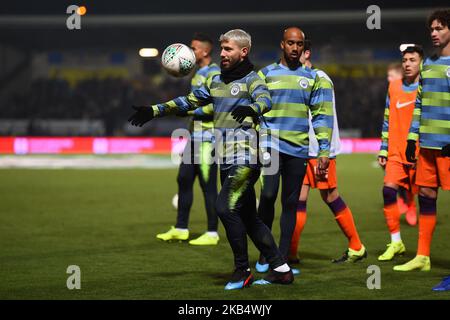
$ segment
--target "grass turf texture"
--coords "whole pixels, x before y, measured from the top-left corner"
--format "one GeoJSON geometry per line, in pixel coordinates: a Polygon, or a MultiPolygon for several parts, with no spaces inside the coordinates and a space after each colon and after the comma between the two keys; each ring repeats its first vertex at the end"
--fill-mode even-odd
{"type": "MultiPolygon", "coordinates": [[[[450,272],[449,220],[450,193],[441,191],[438,203],[438,221],[432,246],[432,272],[416,272],[400,273],[392,271],[394,264],[406,262],[414,256],[417,243],[417,227],[409,227],[402,216],[402,237],[407,248],[406,255],[391,262],[382,263],[377,261],[377,256],[382,253],[389,238],[382,211],[382,170],[373,167],[374,155],[343,155],[338,158],[338,178],[341,195],[352,210],[362,240],[368,250],[368,260],[352,265],[332,265],[331,259],[340,256],[346,248],[347,243],[328,208],[322,202],[317,191],[312,191],[308,206],[308,219],[300,244],[301,274],[291,286],[266,286],[226,292],[223,288],[233,269],[231,252],[222,225],[219,230],[222,242],[216,247],[194,247],[184,243],[163,243],[154,238],[157,233],[164,232],[175,223],[176,212],[170,203],[176,189],[176,170],[0,170],[1,213],[0,218],[0,299],[450,299],[450,292],[436,293],[430,289],[450,272]],[[366,267],[373,264],[381,266],[381,290],[368,290],[366,267]],[[66,285],[68,265],[78,265],[81,269],[81,290],[67,290],[66,285]]],[[[206,226],[202,195],[197,183],[190,222],[191,239],[205,231],[206,226]]],[[[249,240],[250,259],[253,270],[258,253],[249,240]]],[[[274,233],[278,242],[280,206],[278,200],[274,233]]]]}

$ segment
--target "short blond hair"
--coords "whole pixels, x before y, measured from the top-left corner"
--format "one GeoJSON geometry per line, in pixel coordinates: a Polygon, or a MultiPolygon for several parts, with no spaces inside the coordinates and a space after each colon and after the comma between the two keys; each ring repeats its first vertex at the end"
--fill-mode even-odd
{"type": "Polygon", "coordinates": [[[220,36],[219,40],[220,42],[224,41],[228,41],[232,40],[236,42],[241,48],[246,47],[249,49],[251,48],[251,37],[248,33],[241,29],[233,29],[220,36]]]}

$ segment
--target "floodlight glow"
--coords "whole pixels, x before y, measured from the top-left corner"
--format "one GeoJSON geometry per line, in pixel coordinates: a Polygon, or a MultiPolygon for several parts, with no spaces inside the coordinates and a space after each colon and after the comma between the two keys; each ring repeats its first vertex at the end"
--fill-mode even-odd
{"type": "Polygon", "coordinates": [[[139,55],[142,57],[154,57],[158,56],[159,53],[157,49],[155,48],[141,48],[139,51],[139,55]]]}
{"type": "Polygon", "coordinates": [[[87,8],[84,6],[80,6],[77,11],[77,13],[81,16],[85,15],[87,12],[87,8]]]}

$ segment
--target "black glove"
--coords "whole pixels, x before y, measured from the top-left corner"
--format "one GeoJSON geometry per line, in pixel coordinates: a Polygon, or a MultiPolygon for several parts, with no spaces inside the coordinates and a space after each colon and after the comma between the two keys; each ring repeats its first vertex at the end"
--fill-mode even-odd
{"type": "Polygon", "coordinates": [[[448,144],[442,148],[441,155],[445,157],[450,157],[450,144],[448,144]]]}
{"type": "Polygon", "coordinates": [[[416,153],[416,141],[412,140],[407,140],[407,146],[405,154],[408,162],[416,162],[415,151],[416,153]]]}
{"type": "Polygon", "coordinates": [[[132,108],[137,111],[127,120],[134,126],[139,126],[141,127],[146,123],[154,118],[154,113],[152,107],[144,106],[132,106],[132,108]]]}
{"type": "Polygon", "coordinates": [[[202,115],[194,115],[194,118],[192,118],[196,121],[203,121],[207,122],[212,121],[214,120],[214,116],[213,114],[209,115],[204,114],[202,115]]]}
{"type": "Polygon", "coordinates": [[[177,111],[175,115],[178,117],[185,117],[189,116],[188,111],[189,110],[181,110],[177,111]]]}
{"type": "Polygon", "coordinates": [[[258,114],[249,106],[237,106],[231,113],[232,116],[237,122],[242,123],[245,118],[249,116],[253,118],[254,120],[257,118],[258,114]]]}
{"type": "Polygon", "coordinates": [[[387,157],[385,156],[378,156],[378,162],[380,166],[384,169],[387,163],[387,157]],[[381,164],[382,160],[384,163],[385,164],[381,164]]]}

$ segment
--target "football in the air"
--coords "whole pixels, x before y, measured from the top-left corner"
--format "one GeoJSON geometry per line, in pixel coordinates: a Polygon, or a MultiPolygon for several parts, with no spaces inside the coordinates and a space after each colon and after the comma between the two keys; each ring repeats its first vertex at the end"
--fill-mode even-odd
{"type": "Polygon", "coordinates": [[[176,77],[182,77],[188,75],[192,70],[195,66],[196,60],[193,50],[189,47],[183,44],[179,43],[175,43],[168,46],[164,51],[161,59],[162,65],[167,72],[172,75],[176,77]]]}

